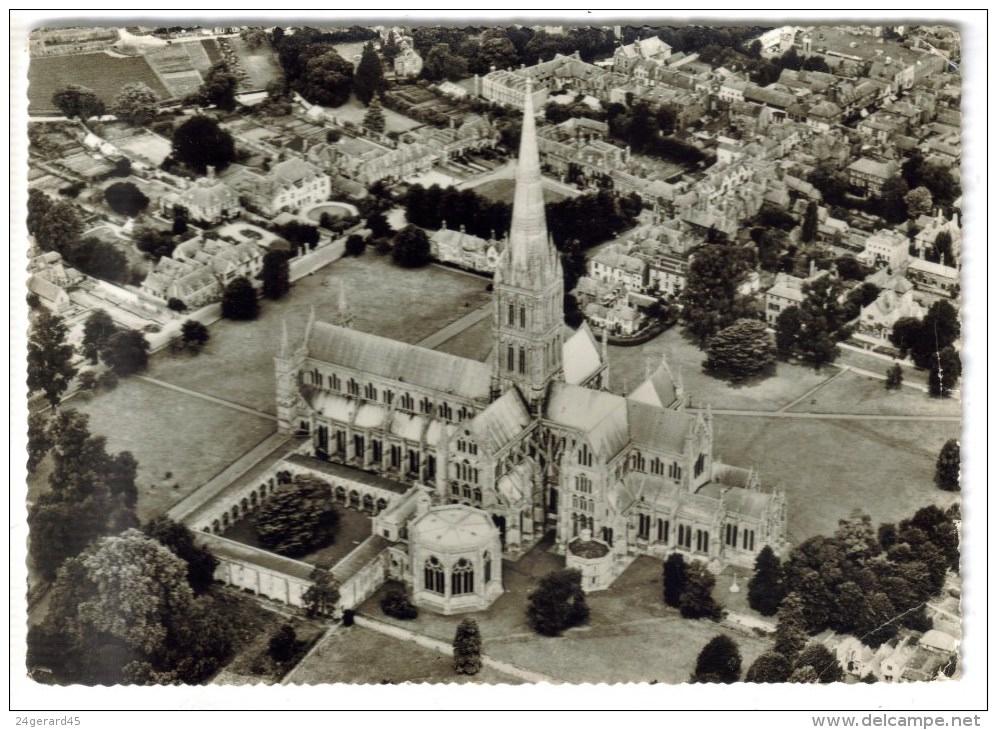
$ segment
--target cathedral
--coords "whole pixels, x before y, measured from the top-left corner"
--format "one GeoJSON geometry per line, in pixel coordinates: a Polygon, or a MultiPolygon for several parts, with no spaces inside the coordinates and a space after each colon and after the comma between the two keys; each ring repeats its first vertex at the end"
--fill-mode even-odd
{"type": "MultiPolygon", "coordinates": [[[[755,471],[722,464],[713,455],[713,418],[710,410],[688,411],[682,386],[665,361],[628,395],[609,393],[606,348],[585,325],[573,332],[563,321],[563,276],[559,255],[548,235],[532,102],[527,93],[517,168],[511,230],[494,275],[493,348],[489,362],[480,362],[356,331],[343,297],[332,322],[309,320],[303,340],[293,348],[285,333],[276,358],[278,422],[283,433],[308,433],[307,460],[337,469],[348,467],[390,484],[409,508],[393,536],[406,543],[392,559],[393,569],[412,586],[415,601],[444,612],[484,609],[501,591],[501,557],[515,559],[553,531],[556,550],[568,556],[593,554],[601,561],[590,587],[607,585],[639,554],[663,557],[677,550],[718,570],[730,564],[749,568],[765,544],[781,554],[785,549],[786,507],[783,493],[762,491],[755,471]],[[581,545],[597,550],[571,550],[581,545]]],[[[374,528],[389,535],[386,521],[375,518],[374,528]]]]}

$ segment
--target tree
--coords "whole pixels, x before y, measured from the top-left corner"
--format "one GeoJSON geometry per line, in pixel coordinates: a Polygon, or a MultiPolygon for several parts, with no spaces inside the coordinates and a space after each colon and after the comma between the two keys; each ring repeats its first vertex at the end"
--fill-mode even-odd
{"type": "Polygon", "coordinates": [[[351,234],[347,239],[345,243],[344,250],[345,255],[357,257],[362,255],[366,247],[366,241],[363,236],[356,234],[351,234]]]}
{"type": "Polygon", "coordinates": [[[921,321],[914,317],[903,317],[896,321],[890,335],[890,341],[900,352],[901,357],[905,357],[918,347],[922,330],[921,321]]]}
{"type": "Polygon", "coordinates": [[[306,61],[300,80],[295,85],[300,94],[313,103],[329,107],[338,107],[348,101],[353,87],[353,78],[354,72],[352,63],[344,59],[334,50],[330,49],[306,61]]]}
{"type": "Polygon", "coordinates": [[[391,64],[402,51],[395,34],[393,30],[389,30],[389,34],[383,47],[382,48],[382,53],[386,61],[391,64]]]}
{"type": "Polygon", "coordinates": [[[929,394],[933,397],[948,397],[961,377],[962,371],[962,364],[958,353],[951,347],[944,347],[933,359],[928,380],[929,394]]]}
{"type": "Polygon", "coordinates": [[[886,390],[899,390],[903,381],[903,372],[899,363],[895,363],[892,367],[888,369],[885,384],[886,390]]]}
{"type": "Polygon", "coordinates": [[[29,412],[27,434],[28,448],[28,455],[27,468],[29,473],[33,473],[52,447],[53,443],[49,433],[48,420],[45,413],[36,411],[29,412]]]}
{"type": "Polygon", "coordinates": [[[569,628],[582,624],[588,620],[589,611],[581,584],[581,573],[577,570],[559,570],[548,574],[541,579],[537,587],[529,597],[527,616],[534,631],[544,636],[558,636],[569,628]]]}
{"type": "Polygon", "coordinates": [[[790,306],[782,311],[777,318],[776,322],[775,345],[777,353],[782,357],[788,357],[795,353],[798,341],[803,328],[801,312],[798,306],[790,306]]]}
{"type": "Polygon", "coordinates": [[[184,345],[198,351],[207,343],[210,338],[210,333],[206,325],[196,320],[188,319],[182,323],[181,328],[182,341],[184,345]]]}
{"type": "Polygon", "coordinates": [[[127,376],[143,370],[147,366],[150,347],[149,343],[141,332],[129,329],[122,329],[113,334],[105,343],[101,351],[101,359],[111,370],[116,375],[120,377],[127,376]]]}
{"type": "Polygon", "coordinates": [[[143,82],[127,83],[116,96],[111,110],[118,118],[131,124],[142,126],[147,125],[158,113],[159,96],[143,82]]]}
{"type": "Polygon", "coordinates": [[[412,268],[423,266],[430,261],[430,245],[428,237],[423,229],[410,225],[395,234],[393,241],[392,255],[394,262],[403,267],[412,268]]]}
{"type": "Polygon", "coordinates": [[[379,98],[375,97],[371,101],[366,111],[363,121],[363,126],[375,132],[382,133],[385,131],[386,122],[381,103],[379,98]]]}
{"type": "Polygon", "coordinates": [[[950,266],[954,266],[956,262],[952,249],[952,237],[950,232],[943,230],[938,233],[934,242],[934,258],[941,262],[950,266]]]}
{"type": "Polygon", "coordinates": [[[694,560],[686,567],[686,585],[679,602],[680,613],[685,618],[708,618],[717,622],[722,616],[722,607],[712,598],[712,592],[715,585],[715,578],[702,561],[694,560]]]}
{"type": "Polygon", "coordinates": [[[708,370],[726,372],[735,382],[765,371],[774,361],[776,352],[775,347],[764,323],[758,320],[740,319],[733,324],[721,330],[709,339],[707,347],[707,359],[704,365],[708,370]]]}
{"type": "Polygon", "coordinates": [[[268,654],[273,661],[280,664],[290,661],[298,652],[300,648],[300,643],[297,638],[294,628],[289,623],[285,623],[272,635],[268,643],[268,654]]]}
{"type": "Polygon", "coordinates": [[[909,191],[903,198],[907,206],[907,215],[909,219],[916,219],[923,215],[930,215],[933,209],[933,202],[931,193],[925,186],[919,186],[909,191]]]}
{"type": "Polygon", "coordinates": [[[678,608],[682,594],[686,586],[686,565],[682,553],[674,552],[663,563],[663,593],[664,601],[667,605],[678,608]]]}
{"type": "Polygon", "coordinates": [[[907,185],[902,178],[896,177],[887,180],[883,185],[879,198],[871,201],[873,211],[884,218],[888,223],[895,224],[903,223],[907,218],[908,208],[906,198],[909,191],[907,185]]]}
{"type": "Polygon", "coordinates": [[[187,581],[195,595],[202,595],[214,583],[214,572],[218,565],[218,561],[210,551],[196,544],[193,533],[185,525],[176,522],[164,515],[160,515],[142,527],[143,533],[157,541],[186,563],[187,569],[187,581]]]}
{"type": "Polygon", "coordinates": [[[805,667],[811,667],[816,674],[818,681],[825,684],[843,681],[843,673],[834,654],[825,645],[815,642],[810,642],[797,656],[794,663],[794,670],[799,670],[805,667]]]}
{"type": "Polygon", "coordinates": [[[729,636],[722,634],[718,634],[705,645],[698,655],[695,669],[690,679],[692,683],[707,682],[713,682],[729,684],[736,683],[740,678],[742,659],[738,645],[729,636]]]}
{"type": "Polygon", "coordinates": [[[755,562],[755,572],[748,584],[748,600],[750,606],[764,616],[771,616],[776,614],[785,594],[781,561],[767,544],[759,553],[755,562]]]}
{"type": "Polygon", "coordinates": [[[262,281],[262,296],[271,299],[281,299],[290,289],[290,274],[288,256],[284,251],[270,250],[264,255],[261,275],[262,281]]]}
{"type": "Polygon", "coordinates": [[[791,593],[785,597],[780,607],[776,631],[774,637],[774,651],[790,659],[794,658],[807,643],[807,634],[805,630],[804,611],[803,601],[797,593],[791,593]]]}
{"type": "Polygon", "coordinates": [[[276,226],[276,232],[291,244],[295,254],[303,250],[313,249],[318,243],[320,239],[320,234],[318,228],[314,225],[292,221],[276,226]]]}
{"type": "Polygon", "coordinates": [[[105,201],[114,212],[131,218],[138,215],[147,208],[150,201],[134,183],[128,182],[117,182],[107,187],[104,192],[105,201]]]}
{"type": "Polygon", "coordinates": [[[797,338],[797,348],[801,354],[812,362],[817,369],[835,360],[838,354],[837,341],[845,332],[846,314],[840,300],[843,289],[839,279],[826,274],[803,284],[804,300],[800,308],[801,330],[797,338]]]}
{"type": "Polygon", "coordinates": [[[105,108],[104,104],[91,89],[75,84],[68,84],[55,92],[52,97],[52,102],[68,119],[78,118],[85,122],[91,117],[104,114],[105,108]]]}
{"type": "Polygon", "coordinates": [[[938,488],[947,491],[960,491],[960,473],[961,463],[960,444],[957,439],[949,439],[943,446],[936,461],[935,478],[935,483],[938,488]]]}
{"type": "Polygon", "coordinates": [[[737,291],[748,271],[748,263],[744,250],[729,245],[712,244],[701,247],[694,255],[689,266],[686,285],[681,294],[680,300],[683,305],[683,316],[690,332],[698,338],[701,346],[716,332],[734,323],[737,319],[751,316],[751,302],[737,291]]]}
{"type": "Polygon", "coordinates": [[[101,351],[110,337],[117,332],[117,327],[111,317],[105,310],[97,309],[90,314],[84,324],[82,343],[82,354],[91,364],[96,365],[101,351]]]}
{"type": "Polygon", "coordinates": [[[783,683],[788,680],[792,670],[792,666],[786,657],[776,651],[763,652],[748,669],[744,678],[744,682],[755,683],[783,683]]]}
{"type": "Polygon", "coordinates": [[[370,215],[367,219],[365,225],[371,232],[372,238],[381,238],[393,235],[393,230],[388,222],[384,212],[379,211],[370,215]]]}
{"type": "Polygon", "coordinates": [[[68,330],[61,317],[42,309],[31,324],[28,345],[28,374],[27,385],[29,392],[41,391],[52,406],[57,407],[63,394],[78,371],[72,363],[74,349],[67,341],[68,330]]]}
{"type": "Polygon", "coordinates": [[[792,671],[787,681],[789,683],[814,684],[821,682],[816,670],[811,666],[807,665],[802,667],[796,668],[792,671]]]}
{"type": "Polygon", "coordinates": [[[132,235],[137,249],[151,257],[156,261],[163,257],[170,257],[177,246],[177,241],[170,235],[164,231],[154,228],[145,226],[136,229],[132,235]]]}
{"type": "Polygon", "coordinates": [[[473,675],[478,673],[482,667],[481,656],[481,635],[478,625],[474,619],[466,618],[457,627],[453,644],[453,669],[458,674],[473,675]]]}
{"type": "Polygon", "coordinates": [[[332,543],[335,539],[339,522],[339,514],[331,498],[331,489],[328,483],[313,477],[300,476],[290,483],[279,486],[270,498],[264,503],[254,521],[261,544],[268,549],[290,557],[297,557],[332,543]]]}
{"type": "Polygon", "coordinates": [[[818,218],[817,203],[811,200],[806,207],[801,228],[800,240],[805,243],[810,243],[816,240],[818,229],[818,218]]]}
{"type": "Polygon", "coordinates": [[[308,617],[327,616],[333,613],[340,598],[339,583],[328,569],[318,565],[311,573],[309,577],[311,584],[301,597],[308,617]]]}
{"type": "Polygon", "coordinates": [[[364,105],[370,104],[371,100],[387,88],[387,83],[384,77],[382,60],[374,48],[373,43],[367,43],[364,47],[353,78],[354,90],[357,97],[364,105]]]}
{"type": "Polygon", "coordinates": [[[843,280],[852,281],[863,281],[869,272],[867,268],[857,260],[854,256],[845,254],[835,259],[834,265],[837,270],[839,275],[843,280]]]}
{"type": "Polygon", "coordinates": [[[468,75],[468,69],[466,60],[451,53],[450,46],[444,43],[439,43],[431,47],[425,58],[422,74],[427,80],[436,81],[448,80],[456,81],[468,75]]]}
{"type": "Polygon", "coordinates": [[[235,145],[232,136],[227,132],[212,118],[201,115],[196,115],[179,125],[172,136],[172,154],[176,160],[186,165],[199,174],[204,174],[208,166],[213,166],[220,172],[235,159],[235,145]]]}
{"type": "Polygon", "coordinates": [[[231,111],[235,109],[236,103],[235,95],[239,80],[225,61],[218,61],[211,66],[204,76],[204,80],[197,94],[202,105],[213,105],[225,111],[231,111]]]}
{"type": "Polygon", "coordinates": [[[256,292],[251,283],[244,277],[237,277],[226,286],[223,296],[221,308],[222,316],[228,319],[247,321],[255,319],[259,313],[259,304],[256,292]]]}
{"type": "Polygon", "coordinates": [[[380,606],[385,615],[402,620],[413,620],[418,617],[418,611],[417,607],[413,605],[406,594],[404,586],[395,584],[388,587],[385,594],[380,603],[380,606]]]}

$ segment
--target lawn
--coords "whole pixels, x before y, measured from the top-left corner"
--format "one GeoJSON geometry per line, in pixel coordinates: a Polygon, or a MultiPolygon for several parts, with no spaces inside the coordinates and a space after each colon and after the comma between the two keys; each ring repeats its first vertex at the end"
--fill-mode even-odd
{"type": "Polygon", "coordinates": [[[907,387],[892,391],[885,390],[885,381],[853,372],[846,372],[833,379],[813,394],[814,403],[808,398],[788,410],[795,412],[852,413],[867,414],[904,415],[961,416],[962,404],[957,398],[940,399],[932,398],[920,391],[907,387]]]}
{"type": "Polygon", "coordinates": [[[521,680],[485,666],[476,676],[454,674],[451,657],[414,643],[394,638],[360,626],[341,629],[327,636],[315,652],[299,664],[289,677],[294,684],[314,685],[321,684],[398,684],[406,682],[423,683],[453,683],[520,684],[521,680]]]}
{"type": "Polygon", "coordinates": [[[946,507],[959,499],[958,495],[940,491],[933,485],[934,465],[941,446],[947,439],[960,436],[959,423],[895,421],[812,420],[716,415],[714,453],[725,462],[758,469],[764,490],[780,488],[786,491],[788,506],[788,538],[793,545],[817,534],[830,534],[841,520],[857,507],[870,515],[874,523],[898,521],[930,503],[946,507]]]}
{"type": "MultiPolygon", "coordinates": [[[[346,103],[338,107],[327,109],[328,113],[336,118],[337,123],[350,122],[356,125],[361,125],[366,114],[367,107],[353,95],[346,103]]],[[[382,108],[385,119],[385,133],[394,132],[400,133],[423,125],[420,122],[387,108],[382,108]]]]}
{"type": "Polygon", "coordinates": [[[264,89],[271,82],[278,78],[281,72],[274,54],[266,44],[255,50],[250,48],[246,42],[237,36],[225,38],[225,41],[236,55],[239,67],[247,75],[240,82],[239,87],[240,91],[264,89]]]}
{"type": "Polygon", "coordinates": [[[131,157],[138,157],[153,165],[159,166],[172,151],[172,144],[170,140],[155,134],[146,132],[113,141],[116,146],[131,157]]]}
{"type": "Polygon", "coordinates": [[[355,315],[354,328],[407,342],[416,342],[489,300],[484,281],[474,277],[433,267],[403,269],[393,265],[389,259],[370,252],[359,258],[344,258],[297,282],[283,301],[263,301],[260,318],[250,323],[222,320],[211,326],[211,339],[202,353],[195,358],[185,354],[173,355],[164,350],[152,359],[147,375],[270,413],[275,413],[275,385],[273,359],[279,345],[282,321],[286,321],[292,345],[296,346],[303,334],[311,306],[315,307],[317,319],[332,318],[338,307],[339,287],[345,288],[350,306],[355,315]]]}
{"type": "MultiPolygon", "coordinates": [[[[213,683],[231,685],[263,683],[270,684],[280,681],[323,635],[329,626],[319,621],[297,616],[285,617],[257,605],[256,610],[262,612],[251,633],[244,630],[247,638],[232,659],[214,679],[213,683]],[[299,647],[298,653],[282,666],[275,663],[269,656],[269,640],[286,622],[294,628],[299,647]]],[[[249,603],[255,603],[251,597],[236,594],[238,598],[249,603]]]]}
{"type": "MultiPolygon", "coordinates": [[[[474,192],[485,197],[494,202],[504,202],[511,205],[513,201],[515,189],[515,181],[511,179],[493,179],[471,188],[474,192]]],[[[557,203],[565,198],[563,194],[545,185],[544,190],[545,204],[557,203]]]]}
{"type": "MultiPolygon", "coordinates": [[[[236,411],[133,378],[125,378],[114,391],[105,391],[89,400],[75,398],[65,404],[89,415],[91,434],[106,436],[108,452],[131,451],[139,463],[137,482],[139,490],[137,512],[140,519],[145,521],[163,512],[209,480],[274,431],[274,423],[266,419],[236,411]],[[172,472],[170,479],[163,479],[167,471],[172,472]]],[[[50,466],[46,461],[29,481],[29,498],[47,488],[47,477],[50,466]]]]}
{"type": "MultiPolygon", "coordinates": [[[[640,557],[619,577],[610,590],[589,594],[586,598],[591,611],[589,623],[555,638],[539,636],[532,631],[526,619],[527,596],[542,575],[564,566],[563,558],[547,551],[550,543],[543,543],[514,564],[506,561],[503,566],[504,593],[489,610],[474,615],[481,629],[484,653],[494,658],[571,683],[656,681],[674,684],[687,681],[699,651],[716,633],[728,633],[739,643],[746,668],[768,645],[757,637],[738,634],[712,622],[684,620],[661,600],[661,561],[640,557]]],[[[380,592],[361,606],[361,612],[440,640],[451,641],[461,616],[446,617],[424,612],[413,622],[401,622],[384,616],[378,607],[380,592]]]]}
{"type": "Polygon", "coordinates": [[[789,404],[796,398],[835,374],[836,370],[829,368],[819,374],[811,368],[778,362],[775,376],[758,378],[736,385],[708,374],[701,368],[706,355],[684,336],[679,325],[675,326],[649,342],[639,346],[626,348],[609,346],[608,350],[610,366],[610,391],[618,393],[630,393],[661,363],[662,355],[666,356],[673,374],[682,378],[686,393],[690,395],[695,405],[708,404],[717,409],[754,410],[772,411],[789,404]]]}
{"type": "Polygon", "coordinates": [[[28,69],[29,87],[29,109],[32,114],[50,113],[58,111],[51,101],[52,94],[67,84],[78,84],[92,89],[109,108],[121,88],[128,83],[143,82],[164,99],[169,98],[169,93],[143,56],[122,58],[113,57],[103,52],[63,56],[32,58],[28,69]]]}
{"type": "MultiPolygon", "coordinates": [[[[334,543],[295,559],[315,565],[324,564],[332,567],[371,535],[371,519],[365,514],[349,508],[339,508],[340,520],[339,527],[334,543]]],[[[223,534],[224,537],[255,547],[261,547],[254,523],[257,515],[255,510],[238,521],[223,534]]]]}

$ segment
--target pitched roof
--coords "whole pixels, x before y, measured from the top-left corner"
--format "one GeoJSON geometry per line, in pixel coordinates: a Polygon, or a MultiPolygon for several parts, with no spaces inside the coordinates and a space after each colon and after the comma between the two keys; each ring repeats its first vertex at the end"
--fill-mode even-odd
{"type": "Polygon", "coordinates": [[[625,447],[628,437],[626,399],[608,392],[592,390],[581,386],[564,383],[553,383],[544,410],[544,418],[558,425],[584,432],[595,451],[605,458],[612,457],[625,447]]]}
{"type": "Polygon", "coordinates": [[[601,365],[601,358],[598,346],[587,323],[583,324],[576,332],[566,339],[562,347],[565,382],[573,384],[578,384],[584,381],[594,373],[601,365]]]}
{"type": "Polygon", "coordinates": [[[474,436],[477,443],[493,454],[501,450],[522,433],[531,422],[531,417],[517,389],[510,389],[465,425],[474,436]]]}
{"type": "Polygon", "coordinates": [[[656,450],[663,450],[675,453],[683,453],[685,446],[685,439],[695,421],[696,416],[688,413],[627,399],[627,416],[630,442],[635,446],[656,450]]]}
{"type": "Polygon", "coordinates": [[[468,399],[488,399],[490,392],[491,369],[487,364],[327,323],[317,322],[313,327],[306,347],[310,358],[428,389],[442,394],[449,393],[468,399]]]}

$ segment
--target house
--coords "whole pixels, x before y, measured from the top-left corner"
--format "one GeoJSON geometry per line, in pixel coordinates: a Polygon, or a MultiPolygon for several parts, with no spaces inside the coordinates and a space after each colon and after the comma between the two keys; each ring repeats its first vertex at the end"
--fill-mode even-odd
{"type": "Polygon", "coordinates": [[[621,299],[611,306],[606,306],[596,303],[589,303],[584,310],[587,321],[593,325],[617,335],[630,336],[641,330],[646,318],[638,308],[621,299]]]}
{"type": "Polygon", "coordinates": [[[642,72],[646,72],[646,61],[655,66],[663,66],[672,54],[672,47],[656,36],[652,36],[617,48],[613,56],[613,70],[618,73],[624,74],[629,76],[634,74],[635,69],[640,68],[642,72]]]}
{"type": "Polygon", "coordinates": [[[430,236],[430,254],[438,261],[454,264],[463,268],[484,273],[494,273],[505,245],[504,241],[495,240],[494,235],[488,240],[466,233],[464,226],[457,230],[448,229],[444,220],[442,228],[430,236]]]}
{"type": "Polygon", "coordinates": [[[907,237],[895,230],[883,229],[873,234],[866,239],[864,250],[857,257],[863,264],[873,267],[885,267],[892,271],[896,271],[903,267],[910,257],[909,251],[910,243],[907,237]]]}
{"type": "Polygon", "coordinates": [[[640,290],[647,286],[648,278],[648,267],[646,262],[640,258],[626,254],[618,244],[609,244],[587,260],[587,265],[588,274],[593,278],[610,283],[620,284],[628,290],[640,290]]]}
{"type": "Polygon", "coordinates": [[[331,193],[331,181],[329,176],[316,165],[301,158],[294,157],[277,163],[268,172],[260,173],[245,168],[228,179],[229,184],[245,197],[248,203],[266,216],[272,216],[280,212],[297,212],[306,206],[328,201],[331,193]]]}
{"type": "Polygon", "coordinates": [[[265,249],[251,242],[233,243],[227,241],[198,237],[177,245],[171,257],[163,257],[146,277],[141,286],[142,293],[165,302],[173,298],[181,300],[190,308],[196,308],[220,299],[226,285],[239,276],[252,280],[262,269],[265,249]]]}
{"type": "Polygon", "coordinates": [[[164,215],[172,217],[177,207],[184,209],[189,220],[212,226],[237,216],[241,209],[238,194],[221,180],[216,177],[214,166],[209,166],[205,177],[200,178],[180,192],[166,195],[160,199],[160,210],[164,215]]]}
{"type": "Polygon", "coordinates": [[[492,102],[520,109],[524,109],[526,94],[530,93],[532,108],[539,109],[543,107],[548,95],[548,89],[542,85],[532,86],[527,92],[527,81],[529,77],[526,73],[504,70],[494,70],[482,77],[475,77],[478,94],[485,99],[492,102]]]}
{"type": "Polygon", "coordinates": [[[898,175],[901,166],[895,161],[881,161],[863,157],[849,165],[846,169],[849,185],[858,190],[867,196],[880,196],[887,180],[894,178],[898,175]]]}
{"type": "Polygon", "coordinates": [[[805,280],[780,271],[776,276],[773,286],[768,289],[765,296],[765,315],[766,321],[770,326],[774,326],[782,311],[793,306],[800,306],[805,298],[802,290],[805,280]]]}
{"type": "Polygon", "coordinates": [[[404,49],[396,57],[393,63],[393,67],[395,75],[402,78],[409,78],[417,76],[421,73],[424,64],[421,55],[412,47],[406,43],[404,49]]]}
{"type": "Polygon", "coordinates": [[[908,264],[905,274],[907,280],[911,282],[915,288],[924,291],[952,296],[958,291],[960,283],[960,274],[958,268],[918,258],[912,258],[908,264]]]}
{"type": "Polygon", "coordinates": [[[876,300],[861,308],[858,324],[858,332],[879,340],[888,341],[896,322],[903,318],[922,318],[926,311],[913,298],[913,286],[906,278],[899,274],[894,274],[883,280],[885,271],[869,278],[882,285],[876,300]]]}

